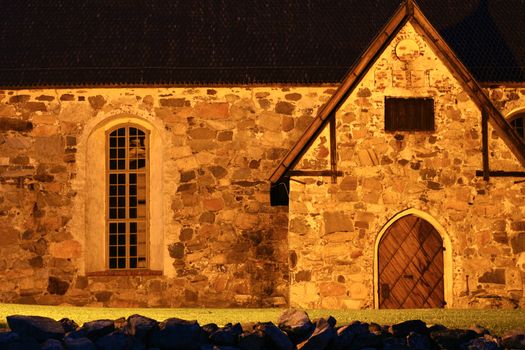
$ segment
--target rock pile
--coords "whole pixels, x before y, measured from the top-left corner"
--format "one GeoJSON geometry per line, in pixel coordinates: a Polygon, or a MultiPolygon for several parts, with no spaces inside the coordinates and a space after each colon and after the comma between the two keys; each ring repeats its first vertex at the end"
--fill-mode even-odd
{"type": "Polygon", "coordinates": [[[278,326],[270,322],[243,324],[228,324],[223,327],[212,324],[201,326],[195,321],[188,321],[176,318],[170,318],[162,322],[138,315],[131,316],[126,319],[110,320],[99,320],[85,323],[81,328],[73,320],[65,319],[58,321],[49,318],[34,316],[9,316],[7,319],[10,331],[0,333],[0,349],[13,350],[64,350],[93,350],[97,349],[118,350],[122,349],[139,350],[293,350],[371,350],[375,349],[394,350],[461,349],[470,350],[525,349],[525,332],[512,332],[500,338],[492,336],[489,331],[481,327],[474,327],[468,330],[451,329],[438,325],[428,326],[421,320],[412,320],[389,326],[383,326],[373,323],[364,323],[357,321],[343,327],[336,327],[336,320],[331,316],[326,319],[322,318],[312,321],[304,311],[286,310],[279,319],[278,326]]]}

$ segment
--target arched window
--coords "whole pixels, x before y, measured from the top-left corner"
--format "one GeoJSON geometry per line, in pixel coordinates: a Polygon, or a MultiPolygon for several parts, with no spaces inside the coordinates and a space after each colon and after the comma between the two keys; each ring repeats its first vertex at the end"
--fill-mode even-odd
{"type": "Polygon", "coordinates": [[[514,115],[509,119],[509,123],[523,140],[525,140],[525,112],[521,112],[514,115]]]}
{"type": "Polygon", "coordinates": [[[137,126],[130,124],[111,129],[107,132],[106,195],[107,201],[106,232],[108,252],[107,268],[112,269],[144,269],[149,267],[149,190],[148,186],[149,174],[149,144],[148,133],[137,126]]]}

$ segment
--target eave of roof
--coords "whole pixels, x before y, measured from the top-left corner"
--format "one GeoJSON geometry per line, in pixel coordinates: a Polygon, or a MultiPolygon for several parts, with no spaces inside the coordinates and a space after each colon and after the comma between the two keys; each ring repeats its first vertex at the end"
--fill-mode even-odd
{"type": "Polygon", "coordinates": [[[329,120],[335,117],[335,112],[359,83],[378,57],[384,50],[385,46],[392,40],[404,24],[409,21],[429,38],[428,42],[453,72],[457,74],[460,82],[466,91],[482,111],[486,112],[492,125],[522,165],[525,167],[525,144],[492,103],[481,87],[428,20],[413,0],[406,0],[399,7],[380,33],[376,37],[362,56],[349,72],[341,85],[332,97],[319,111],[317,116],[292,148],[285,156],[269,178],[273,184],[283,177],[287,171],[293,168],[310,145],[329,120]]]}

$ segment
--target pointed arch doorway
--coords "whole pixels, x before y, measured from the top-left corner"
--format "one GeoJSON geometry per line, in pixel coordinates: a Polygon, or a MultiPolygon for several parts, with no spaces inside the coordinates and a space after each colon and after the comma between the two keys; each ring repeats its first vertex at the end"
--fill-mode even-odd
{"type": "Polygon", "coordinates": [[[417,215],[409,214],[392,219],[380,236],[377,246],[377,302],[376,306],[383,308],[397,309],[402,308],[440,308],[445,306],[444,265],[444,245],[443,238],[433,225],[422,217],[417,215]]]}

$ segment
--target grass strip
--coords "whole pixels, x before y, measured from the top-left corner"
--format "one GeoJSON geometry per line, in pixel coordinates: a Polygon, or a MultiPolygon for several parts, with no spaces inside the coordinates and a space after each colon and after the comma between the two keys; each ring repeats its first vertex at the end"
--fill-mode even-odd
{"type": "MultiPolygon", "coordinates": [[[[0,304],[0,327],[6,327],[6,316],[15,314],[24,315],[35,315],[48,317],[58,320],[65,317],[75,320],[80,326],[85,322],[100,319],[116,319],[122,317],[127,317],[133,314],[139,314],[160,321],[173,317],[189,320],[196,320],[202,325],[209,323],[215,323],[219,325],[230,323],[264,322],[269,321],[276,323],[284,309],[237,309],[197,308],[103,308],[7,304],[0,304]]],[[[323,310],[306,310],[311,319],[332,316],[336,318],[338,325],[344,325],[356,320],[369,323],[373,322],[383,325],[389,325],[412,319],[420,319],[430,325],[435,324],[441,324],[449,328],[468,328],[473,325],[480,325],[490,330],[493,334],[501,336],[509,330],[525,328],[525,310],[483,310],[461,309],[436,309],[380,310],[369,309],[363,310],[323,310]]]]}

